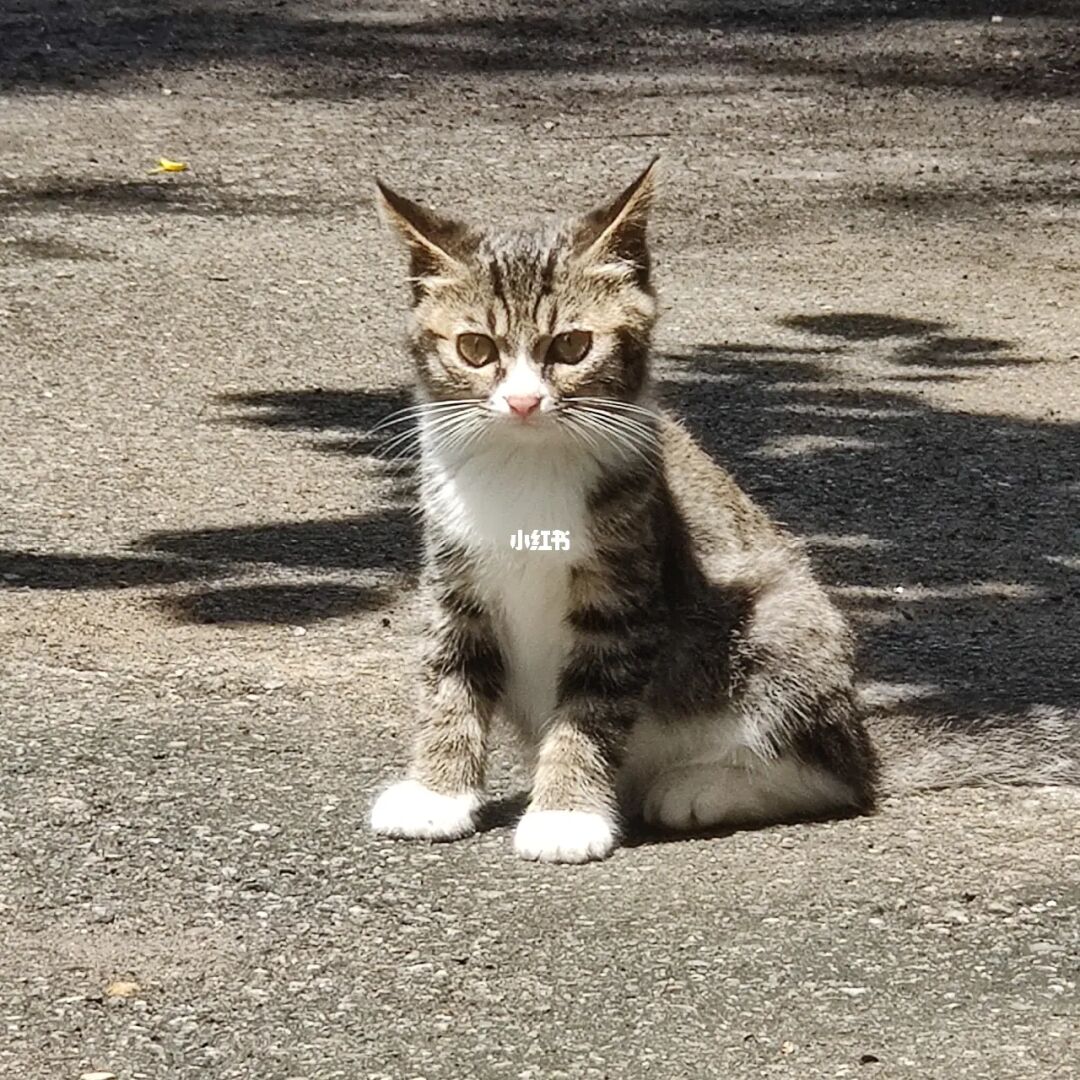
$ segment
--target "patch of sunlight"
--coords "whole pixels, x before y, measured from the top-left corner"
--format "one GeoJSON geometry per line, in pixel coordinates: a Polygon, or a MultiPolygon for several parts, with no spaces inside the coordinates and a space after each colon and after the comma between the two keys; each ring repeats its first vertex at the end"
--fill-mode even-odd
{"type": "Polygon", "coordinates": [[[1045,555],[1044,557],[1047,561],[1057,565],[1065,567],[1066,569],[1080,571],[1080,556],[1065,556],[1045,555]]]}
{"type": "Polygon", "coordinates": [[[817,548],[843,550],[884,550],[894,546],[891,541],[865,534],[838,534],[818,533],[804,537],[805,542],[812,546],[817,548]]]}
{"type": "Polygon", "coordinates": [[[882,600],[886,599],[901,603],[922,602],[936,600],[957,600],[987,598],[1015,600],[1030,600],[1045,595],[1045,590],[1039,587],[1015,582],[974,582],[963,584],[932,587],[917,585],[878,586],[850,585],[835,586],[829,590],[835,595],[850,599],[882,600]]]}
{"type": "Polygon", "coordinates": [[[907,683],[883,681],[872,681],[860,684],[859,688],[864,702],[872,707],[889,707],[930,697],[940,692],[941,688],[937,683],[907,683]]]}
{"type": "Polygon", "coordinates": [[[838,405],[791,402],[787,403],[767,406],[764,411],[822,416],[822,417],[876,420],[881,419],[913,418],[922,415],[922,410],[907,408],[872,408],[860,406],[844,406],[838,405]]]}
{"type": "Polygon", "coordinates": [[[750,456],[773,459],[779,459],[833,451],[864,451],[882,449],[889,444],[879,441],[847,436],[837,436],[804,434],[774,438],[753,452],[750,456]]]}

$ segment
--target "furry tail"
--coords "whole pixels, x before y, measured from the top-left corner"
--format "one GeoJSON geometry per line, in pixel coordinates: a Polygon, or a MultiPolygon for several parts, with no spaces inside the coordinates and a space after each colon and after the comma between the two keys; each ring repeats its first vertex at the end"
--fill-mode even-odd
{"type": "Polygon", "coordinates": [[[868,725],[882,761],[882,787],[885,797],[924,791],[983,785],[1080,785],[1080,711],[1037,705],[1020,716],[992,716],[973,722],[935,718],[876,716],[868,725]]]}

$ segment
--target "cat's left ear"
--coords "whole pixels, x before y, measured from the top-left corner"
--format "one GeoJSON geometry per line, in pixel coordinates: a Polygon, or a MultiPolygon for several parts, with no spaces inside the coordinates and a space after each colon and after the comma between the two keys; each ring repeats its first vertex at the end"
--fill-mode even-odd
{"type": "Polygon", "coordinates": [[[423,290],[446,280],[461,277],[466,271],[462,260],[472,239],[471,230],[464,224],[441,216],[400,195],[376,179],[380,213],[383,220],[406,242],[410,255],[410,272],[415,298],[419,298],[423,290]]]}
{"type": "Polygon", "coordinates": [[[654,157],[643,172],[614,200],[588,214],[579,224],[577,232],[577,246],[584,259],[601,263],[614,262],[626,264],[631,267],[638,282],[643,288],[648,286],[649,256],[646,239],[646,229],[648,214],[654,194],[654,182],[658,159],[654,157]]]}

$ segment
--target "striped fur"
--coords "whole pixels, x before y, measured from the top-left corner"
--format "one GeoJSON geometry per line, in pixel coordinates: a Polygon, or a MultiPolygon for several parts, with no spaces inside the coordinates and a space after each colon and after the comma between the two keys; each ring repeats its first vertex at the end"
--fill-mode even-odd
{"type": "Polygon", "coordinates": [[[506,234],[488,234],[441,218],[382,188],[383,213],[410,247],[414,296],[412,348],[416,369],[422,491],[432,623],[411,779],[381,795],[371,817],[377,832],[446,839],[469,832],[479,803],[489,725],[500,713],[516,728],[534,763],[533,797],[516,833],[516,849],[526,858],[571,862],[603,857],[614,848],[625,820],[639,816],[658,826],[686,831],[871,810],[875,802],[877,762],[855,700],[849,629],[815,580],[803,554],[650,397],[648,355],[655,310],[644,231],[653,184],[651,167],[616,199],[582,219],[506,234]],[[514,551],[509,536],[517,529],[567,529],[569,552],[514,551]],[[592,334],[587,354],[573,365],[550,360],[552,338],[571,330],[592,334]],[[462,334],[483,334],[497,344],[497,358],[479,368],[464,362],[457,348],[462,334]],[[523,393],[538,405],[526,421],[508,411],[507,400],[523,393]]]}

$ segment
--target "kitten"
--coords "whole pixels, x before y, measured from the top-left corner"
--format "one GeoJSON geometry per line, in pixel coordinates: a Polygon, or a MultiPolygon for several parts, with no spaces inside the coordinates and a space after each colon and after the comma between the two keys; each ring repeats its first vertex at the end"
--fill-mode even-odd
{"type": "Polygon", "coordinates": [[[442,218],[379,184],[381,213],[408,246],[413,305],[411,343],[417,382],[421,491],[432,618],[411,777],[379,795],[370,817],[375,833],[446,841],[473,833],[481,798],[489,728],[497,714],[514,724],[534,758],[531,803],[515,828],[514,847],[523,858],[577,863],[607,856],[618,843],[623,820],[638,819],[671,830],[701,830],[870,811],[875,803],[878,765],[855,699],[850,631],[814,577],[802,552],[651,398],[648,349],[656,312],[645,233],[655,162],[612,202],[579,219],[501,234],[442,218]],[[559,530],[558,551],[523,546],[539,530],[559,530]]]}

